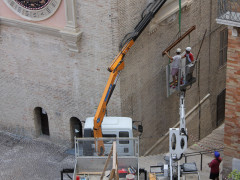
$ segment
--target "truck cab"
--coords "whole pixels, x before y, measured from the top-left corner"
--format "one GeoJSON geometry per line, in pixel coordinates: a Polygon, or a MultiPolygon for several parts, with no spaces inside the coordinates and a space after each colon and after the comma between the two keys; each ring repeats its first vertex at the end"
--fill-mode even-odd
{"type": "MultiPolygon", "coordinates": [[[[108,117],[104,116],[103,122],[101,126],[105,150],[105,154],[109,153],[111,149],[113,140],[116,139],[117,145],[117,151],[118,155],[125,156],[131,156],[134,152],[133,141],[130,139],[133,138],[132,123],[132,119],[128,117],[108,117]],[[121,140],[120,141],[121,138],[126,138],[121,140]],[[111,138],[112,139],[107,139],[107,138],[111,138]]],[[[93,127],[94,123],[93,121],[94,117],[90,117],[86,119],[84,129],[84,137],[93,137],[93,127]]],[[[90,152],[89,150],[86,155],[93,155],[94,151],[90,152]]],[[[91,148],[89,149],[94,149],[95,144],[91,144],[91,148]]],[[[88,150],[90,145],[85,145],[85,147],[88,146],[88,150]]]]}

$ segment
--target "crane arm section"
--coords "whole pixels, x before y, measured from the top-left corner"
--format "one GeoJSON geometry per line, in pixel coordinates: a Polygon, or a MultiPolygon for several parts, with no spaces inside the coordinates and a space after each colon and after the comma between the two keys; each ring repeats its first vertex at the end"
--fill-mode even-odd
{"type": "MultiPolygon", "coordinates": [[[[124,56],[128,51],[134,43],[134,41],[132,40],[126,44],[123,48],[121,52],[116,56],[111,65],[108,69],[110,71],[110,75],[106,86],[99,104],[95,115],[94,118],[94,129],[93,127],[94,137],[97,138],[101,138],[102,136],[102,132],[101,125],[106,112],[107,105],[117,82],[119,76],[119,72],[124,68],[124,64],[123,60],[124,56]]],[[[104,150],[104,145],[103,141],[99,140],[97,145],[98,149],[98,154],[101,155],[103,154],[104,150]]]]}
{"type": "MultiPolygon", "coordinates": [[[[127,34],[122,41],[120,45],[121,50],[108,68],[110,75],[106,86],[94,117],[94,125],[93,129],[95,138],[101,138],[102,136],[102,132],[101,125],[106,112],[107,105],[109,101],[117,82],[119,75],[120,71],[124,68],[124,57],[137,39],[150,22],[153,18],[155,15],[164,4],[167,0],[154,0],[153,2],[149,4],[142,14],[142,18],[135,28],[133,32],[127,34]]],[[[103,141],[98,141],[97,144],[98,149],[98,153],[99,155],[103,155],[104,151],[104,145],[103,141]]]]}

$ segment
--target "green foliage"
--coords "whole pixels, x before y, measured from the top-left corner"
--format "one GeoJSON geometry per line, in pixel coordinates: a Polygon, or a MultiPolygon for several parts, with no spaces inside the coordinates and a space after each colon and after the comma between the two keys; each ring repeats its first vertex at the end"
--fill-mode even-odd
{"type": "Polygon", "coordinates": [[[228,176],[229,179],[234,180],[240,180],[240,171],[237,170],[233,170],[228,176]]]}

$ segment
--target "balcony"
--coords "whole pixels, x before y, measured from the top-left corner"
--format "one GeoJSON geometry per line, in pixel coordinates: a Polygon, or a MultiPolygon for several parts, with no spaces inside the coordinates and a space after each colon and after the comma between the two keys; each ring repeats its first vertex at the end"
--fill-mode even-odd
{"type": "Polygon", "coordinates": [[[218,24],[223,24],[236,27],[240,27],[240,1],[238,0],[218,0],[218,16],[216,20],[218,24]]]}

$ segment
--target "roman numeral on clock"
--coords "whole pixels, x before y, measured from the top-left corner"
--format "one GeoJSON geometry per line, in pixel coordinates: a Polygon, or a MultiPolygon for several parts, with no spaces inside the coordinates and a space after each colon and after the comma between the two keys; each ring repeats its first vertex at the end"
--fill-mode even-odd
{"type": "Polygon", "coordinates": [[[46,11],[49,13],[51,13],[51,11],[47,6],[46,11]]]}

